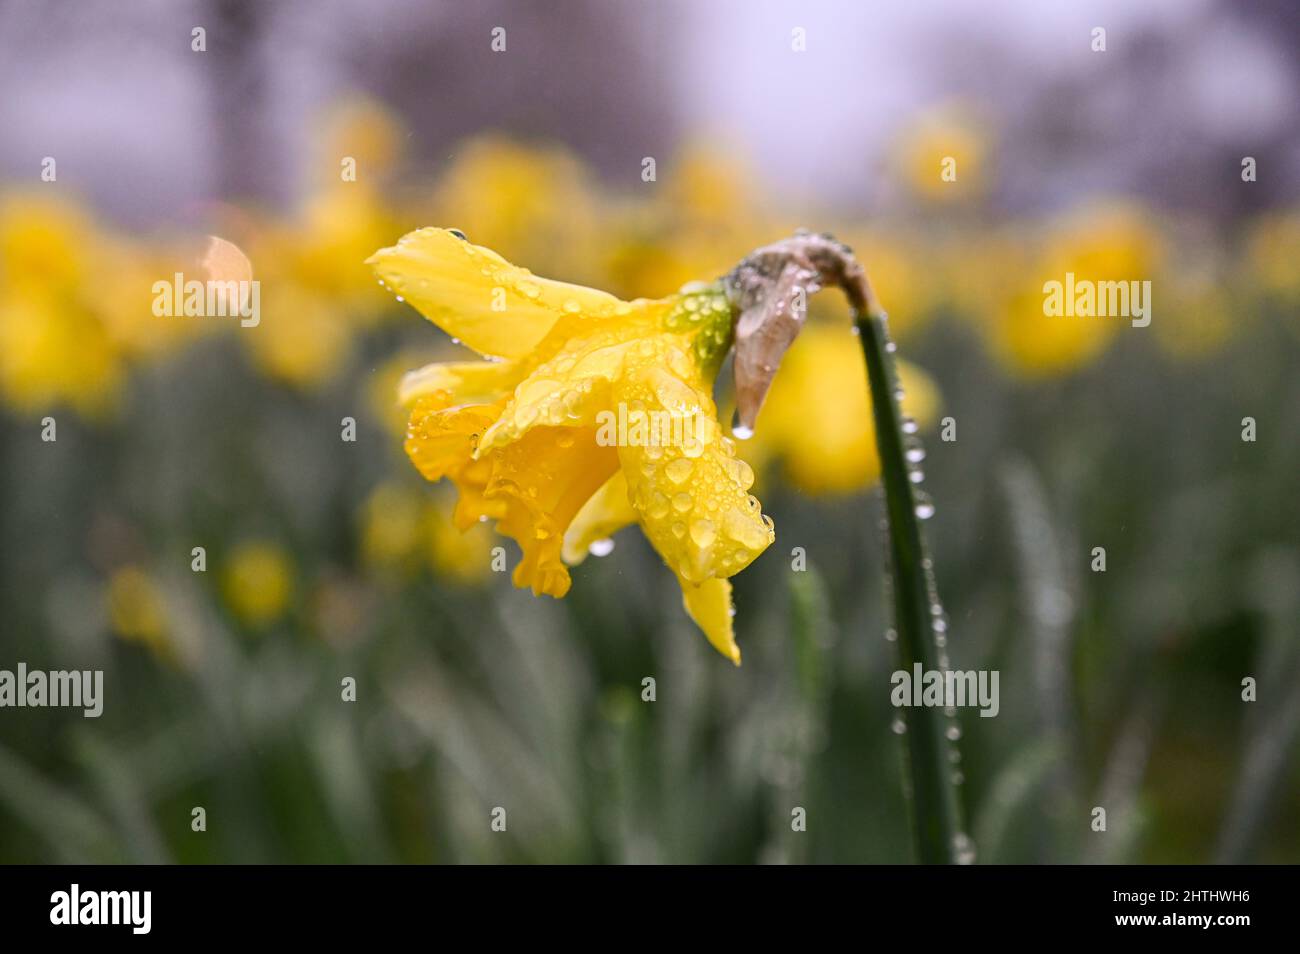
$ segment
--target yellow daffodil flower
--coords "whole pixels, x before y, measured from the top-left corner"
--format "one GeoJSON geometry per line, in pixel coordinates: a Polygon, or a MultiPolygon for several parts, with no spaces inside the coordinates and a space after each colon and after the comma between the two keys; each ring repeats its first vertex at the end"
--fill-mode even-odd
{"type": "Polygon", "coordinates": [[[542,279],[448,230],[425,227],[369,259],[384,284],[451,335],[489,360],[432,364],[406,375],[399,398],[411,408],[405,450],[424,478],[452,480],[460,494],[453,520],[462,529],[489,518],[523,550],[512,580],[536,593],[563,597],[571,585],[568,566],[583,560],[591,544],[635,522],[680,581],[686,610],[720,652],[738,664],[741,656],[733,635],[730,578],[749,564],[775,539],[772,524],[749,491],[755,476],[722,431],[711,393],[713,379],[732,340],[733,308],[720,283],[695,285],[664,299],[624,301],[594,289],[542,279]]]}

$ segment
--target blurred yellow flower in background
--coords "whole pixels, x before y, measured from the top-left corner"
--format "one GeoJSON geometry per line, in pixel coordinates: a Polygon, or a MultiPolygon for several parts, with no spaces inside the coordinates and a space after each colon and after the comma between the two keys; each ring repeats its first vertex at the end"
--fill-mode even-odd
{"type": "Polygon", "coordinates": [[[165,604],[159,588],[153,579],[138,566],[127,566],[114,573],[108,584],[107,599],[110,624],[114,632],[125,640],[142,644],[159,656],[168,657],[172,651],[168,637],[165,604]]]}
{"type": "MultiPolygon", "coordinates": [[[[885,236],[872,231],[850,229],[835,232],[850,247],[871,277],[871,283],[888,311],[891,336],[897,341],[905,341],[923,327],[934,312],[938,290],[932,262],[934,257],[905,234],[885,236]]],[[[809,314],[826,316],[830,321],[843,321],[840,303],[829,297],[816,297],[810,303],[809,314]]]]}
{"type": "Polygon", "coordinates": [[[258,540],[242,543],[233,549],[224,562],[221,575],[222,594],[231,612],[242,622],[253,627],[260,627],[278,620],[287,609],[294,592],[293,569],[290,556],[284,549],[270,542],[258,540]]]}
{"type": "Polygon", "coordinates": [[[383,312],[375,307],[384,299],[364,261],[379,241],[399,227],[372,184],[359,183],[336,183],[309,198],[301,216],[301,224],[264,254],[278,257],[278,266],[294,282],[329,297],[338,306],[351,312],[358,323],[365,324],[383,312]]]}
{"type": "Polygon", "coordinates": [[[407,577],[424,563],[440,577],[462,585],[482,582],[490,572],[490,537],[485,526],[478,524],[460,530],[445,516],[446,504],[437,496],[393,480],[377,485],[364,503],[360,515],[362,556],[367,565],[398,578],[407,577]]]}
{"type": "Polygon", "coordinates": [[[333,378],[344,365],[352,351],[354,329],[350,326],[348,316],[326,296],[303,285],[289,282],[268,282],[262,289],[261,316],[258,326],[243,330],[240,336],[258,369],[272,379],[305,390],[321,387],[333,378]]]}
{"type": "MultiPolygon", "coordinates": [[[[691,140],[646,183],[635,177],[625,188],[604,192],[584,165],[564,148],[488,135],[462,143],[434,183],[397,183],[407,134],[391,112],[369,99],[351,99],[324,114],[309,157],[306,194],[294,215],[225,208],[220,228],[246,249],[261,287],[262,320],[236,334],[256,370],[270,380],[307,392],[325,387],[347,368],[361,335],[395,311],[363,260],[416,214],[454,223],[477,240],[585,284],[609,288],[625,298],[668,295],[701,274],[720,274],[769,235],[793,226],[736,153],[712,140],[691,140]]],[[[1080,280],[1145,280],[1160,272],[1164,305],[1156,334],[1167,354],[1180,359],[1209,354],[1226,340],[1222,287],[1161,271],[1160,220],[1128,201],[1103,199],[1053,222],[986,221],[945,211],[944,229],[937,234],[848,220],[837,228],[872,273],[900,340],[939,313],[969,318],[1007,371],[1035,380],[1070,373],[1101,356],[1123,323],[1109,318],[1050,318],[1042,312],[1042,283],[1072,270],[1080,280]]],[[[0,400],[22,414],[37,414],[65,404],[84,416],[101,418],[114,409],[133,369],[171,356],[187,344],[231,323],[152,315],[153,282],[188,269],[185,251],[198,237],[172,236],[166,242],[130,240],[98,226],[83,205],[51,193],[26,190],[0,196],[0,400]]],[[[971,195],[988,183],[989,136],[969,108],[944,105],[924,112],[901,135],[893,154],[918,196],[938,200],[971,195]],[[943,182],[941,163],[948,155],[956,160],[957,180],[943,182]]],[[[1239,268],[1245,292],[1286,304],[1300,300],[1292,251],[1300,234],[1300,215],[1290,212],[1263,217],[1249,227],[1239,268]]],[[[814,299],[813,318],[831,315],[831,308],[814,299]]]]}
{"type": "Polygon", "coordinates": [[[895,145],[895,159],[898,169],[917,196],[929,201],[944,202],[970,198],[983,192],[988,183],[989,137],[973,120],[974,109],[964,104],[946,104],[924,111],[901,130],[895,145]]]}
{"type": "Polygon", "coordinates": [[[1300,267],[1296,267],[1300,244],[1300,211],[1294,210],[1262,217],[1252,225],[1246,240],[1247,268],[1249,276],[1263,294],[1273,297],[1293,308],[1300,303],[1300,267]]]}
{"type": "Polygon", "coordinates": [[[1045,282],[1065,282],[1067,273],[1073,273],[1075,282],[1152,281],[1159,266],[1162,245],[1144,212],[1133,205],[1115,202],[1096,204],[1058,220],[1044,236],[1040,246],[1022,248],[1020,260],[1009,260],[1003,265],[1010,270],[1004,279],[1008,293],[987,317],[991,324],[993,350],[1009,369],[1029,378],[1072,372],[1097,357],[1121,329],[1131,327],[1126,317],[1048,315],[1045,311],[1045,282]]]}
{"type": "Polygon", "coordinates": [[[615,205],[612,222],[605,227],[608,236],[598,249],[606,284],[625,297],[663,296],[703,275],[723,273],[774,231],[754,203],[765,193],[755,187],[749,170],[715,141],[697,140],[687,144],[670,167],[656,171],[656,181],[638,183],[644,198],[615,205]]]}
{"type": "Polygon", "coordinates": [[[64,402],[89,417],[101,414],[113,406],[123,376],[122,357],[115,341],[94,310],[87,286],[100,237],[90,220],[75,206],[61,199],[18,195],[0,203],[0,393],[7,403],[25,412],[38,412],[64,402]]]}
{"type": "MultiPolygon", "coordinates": [[[[770,459],[779,459],[790,482],[804,492],[817,495],[854,493],[878,481],[880,473],[866,372],[860,346],[847,324],[814,322],[807,325],[784,358],[765,405],[762,420],[745,449],[756,467],[770,459]]],[[[938,388],[924,372],[901,360],[896,364],[904,391],[903,410],[923,427],[934,421],[939,407],[938,388]]]]}
{"type": "Polygon", "coordinates": [[[65,403],[87,417],[99,417],[114,406],[124,375],[121,357],[103,325],[94,316],[49,288],[28,287],[0,289],[0,390],[6,402],[22,412],[37,413],[65,403]]]}
{"type": "Polygon", "coordinates": [[[0,205],[0,274],[8,285],[37,285],[68,290],[76,288],[89,272],[98,236],[96,227],[82,209],[69,200],[57,196],[18,192],[6,198],[0,205]]]}
{"type": "Polygon", "coordinates": [[[403,157],[407,133],[399,117],[376,99],[358,95],[343,99],[331,105],[319,121],[314,144],[312,163],[312,186],[318,190],[346,181],[341,173],[352,170],[345,160],[355,161],[356,183],[365,183],[391,174],[403,157]]]}
{"type": "Polygon", "coordinates": [[[481,523],[462,529],[458,528],[447,516],[450,505],[439,506],[430,501],[426,506],[422,524],[428,543],[428,557],[432,568],[439,577],[463,585],[471,585],[483,582],[491,571],[491,537],[486,525],[481,523]]]}
{"type": "Polygon", "coordinates": [[[385,482],[374,489],[363,505],[361,515],[361,545],[362,557],[367,564],[389,571],[408,571],[413,568],[420,541],[425,501],[419,492],[395,482],[385,482]]]}
{"type": "Polygon", "coordinates": [[[568,275],[575,280],[593,280],[599,277],[592,265],[598,243],[598,206],[589,186],[591,175],[566,149],[541,145],[525,145],[500,136],[486,136],[463,143],[439,181],[425,212],[432,219],[448,222],[486,246],[502,249],[507,254],[568,275]]]}
{"type": "Polygon", "coordinates": [[[153,283],[185,268],[179,239],[170,251],[128,240],[97,227],[90,217],[69,199],[20,193],[0,202],[0,395],[10,406],[27,413],[43,412],[64,403],[87,417],[102,417],[114,408],[131,366],[172,354],[181,346],[216,326],[203,320],[155,316],[153,283]]]}

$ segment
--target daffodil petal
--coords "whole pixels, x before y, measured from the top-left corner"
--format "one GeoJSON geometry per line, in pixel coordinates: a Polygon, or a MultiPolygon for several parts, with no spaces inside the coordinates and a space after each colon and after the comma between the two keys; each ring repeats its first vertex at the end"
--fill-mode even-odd
{"type": "Polygon", "coordinates": [[[513,362],[495,362],[474,361],[447,363],[435,362],[409,372],[402,377],[398,389],[399,404],[410,405],[418,398],[442,390],[452,393],[459,403],[491,403],[507,396],[522,376],[523,371],[513,362]]]}
{"type": "Polygon", "coordinates": [[[395,246],[379,250],[367,260],[387,286],[445,331],[482,355],[520,358],[534,349],[561,316],[568,314],[606,314],[622,304],[615,296],[589,288],[535,277],[526,269],[515,266],[490,249],[474,245],[449,231],[437,228],[424,228],[407,234],[395,246]]]}
{"type": "Polygon", "coordinates": [[[506,510],[501,502],[485,500],[484,493],[491,476],[491,462],[473,459],[478,437],[500,414],[500,405],[457,405],[455,396],[446,391],[437,391],[417,399],[412,406],[405,444],[406,453],[423,477],[431,481],[449,478],[457,486],[459,497],[453,521],[463,531],[483,518],[501,518],[506,510]]]}
{"type": "Polygon", "coordinates": [[[608,538],[625,527],[636,522],[639,517],[628,499],[628,486],[625,474],[620,469],[585,503],[574,518],[565,534],[562,555],[565,562],[571,566],[579,564],[586,558],[593,543],[608,538]]]}
{"type": "Polygon", "coordinates": [[[412,407],[405,446],[408,456],[426,480],[435,481],[452,474],[472,461],[479,437],[499,416],[501,406],[485,404],[460,404],[454,395],[446,391],[438,391],[418,398],[412,407]]]}
{"type": "Polygon", "coordinates": [[[666,354],[674,354],[683,373],[689,373],[689,364],[680,336],[659,333],[656,320],[668,306],[666,302],[641,302],[618,308],[609,321],[586,317],[562,320],[563,333],[553,334],[547,354],[517,386],[496,424],[484,436],[481,448],[485,450],[517,440],[533,426],[589,426],[599,423],[598,415],[612,407],[610,386],[630,369],[663,359],[666,354]]]}
{"type": "Polygon", "coordinates": [[[732,585],[728,579],[710,579],[698,585],[685,580],[680,580],[683,596],[683,605],[692,619],[703,632],[711,645],[738,666],[741,662],[741,652],[734,638],[732,610],[732,585]]]}
{"type": "Polygon", "coordinates": [[[771,521],[763,515],[758,500],[748,492],[755,478],[750,466],[735,456],[734,443],[722,434],[716,418],[716,408],[702,378],[685,380],[661,364],[653,364],[620,383],[616,393],[621,405],[659,415],[672,422],[669,441],[632,440],[631,428],[617,450],[629,483],[630,498],[648,538],[671,569],[687,582],[699,584],[710,578],[733,576],[756,558],[775,539],[771,521]]]}
{"type": "Polygon", "coordinates": [[[519,542],[523,556],[512,577],[516,587],[530,587],[536,595],[564,596],[570,587],[570,577],[561,557],[565,536],[573,518],[619,467],[616,450],[596,443],[594,428],[536,428],[519,441],[492,453],[487,459],[493,470],[483,495],[485,501],[497,503],[504,508],[496,529],[519,542]]]}

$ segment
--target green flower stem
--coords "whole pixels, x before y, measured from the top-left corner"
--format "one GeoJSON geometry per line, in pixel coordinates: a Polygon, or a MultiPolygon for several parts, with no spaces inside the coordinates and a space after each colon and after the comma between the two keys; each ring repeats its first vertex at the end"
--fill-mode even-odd
{"type": "MultiPolygon", "coordinates": [[[[723,289],[733,308],[736,427],[751,429],[781,359],[806,318],[799,292],[839,286],[848,299],[864,350],[888,515],[891,586],[900,667],[911,676],[918,664],[925,673],[945,671],[948,662],[936,639],[933,622],[941,612],[919,525],[918,498],[905,454],[914,438],[906,433],[899,398],[901,393],[883,312],[862,267],[849,248],[828,235],[801,230],[792,237],[755,250],[723,279],[723,289]]],[[[899,711],[906,731],[907,783],[918,860],[925,863],[959,863],[974,860],[973,846],[962,828],[957,790],[956,722],[937,708],[918,707],[899,711]]]]}
{"type": "MultiPolygon", "coordinates": [[[[943,670],[933,632],[930,565],[919,525],[916,496],[905,456],[904,419],[898,398],[899,384],[884,314],[866,286],[862,295],[847,288],[867,366],[877,448],[881,466],[889,530],[889,550],[892,575],[892,593],[900,668],[911,674],[917,662],[925,672],[943,670]]],[[[906,728],[906,758],[916,856],[922,864],[954,863],[965,860],[972,847],[963,831],[952,758],[953,744],[945,734],[951,722],[939,708],[915,707],[900,709],[906,728]]]]}

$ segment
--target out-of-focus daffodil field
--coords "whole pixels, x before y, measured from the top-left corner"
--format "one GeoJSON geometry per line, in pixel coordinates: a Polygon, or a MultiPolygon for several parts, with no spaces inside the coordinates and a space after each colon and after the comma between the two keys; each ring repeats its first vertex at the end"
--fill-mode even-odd
{"type": "Polygon", "coordinates": [[[894,735],[876,460],[862,357],[841,299],[818,295],[741,456],[751,464],[777,541],[734,581],[742,668],[715,654],[682,612],[678,587],[641,535],[621,532],[612,553],[583,562],[565,599],[536,598],[509,583],[518,550],[484,524],[457,531],[452,488],[425,483],[404,455],[400,376],[430,361],[473,356],[381,287],[365,259],[420,225],[450,226],[533,272],[636,299],[723,274],[752,249],[805,227],[831,232],[857,251],[890,315],[910,406],[926,443],[925,487],[937,510],[926,524],[955,668],[1001,671],[999,716],[961,713],[960,793],[980,862],[1296,861],[1300,856],[1300,507],[1295,490],[1300,467],[1300,208],[1277,204],[1221,223],[1129,191],[1082,189],[1066,200],[1017,208],[1002,200],[1000,167],[1017,145],[960,100],[925,108],[897,126],[874,176],[890,198],[871,209],[774,191],[745,153],[704,129],[658,158],[656,180],[610,180],[555,137],[484,131],[450,143],[436,159],[411,154],[411,125],[375,98],[343,97],[314,124],[297,202],[214,202],[192,228],[119,225],[68,182],[0,181],[0,494],[4,607],[0,668],[103,669],[103,717],[56,709],[0,710],[0,861],[361,862],[898,862],[910,857],[898,737],[894,735]],[[214,234],[246,253],[261,288],[261,321],[154,316],[152,284],[182,269],[214,234]],[[1069,271],[1079,279],[1151,281],[1153,321],[1044,317],[1042,284],[1069,271]],[[1107,807],[1108,831],[1091,831],[1092,807],[1107,807]],[[356,181],[340,178],[340,156],[356,160],[356,181]],[[939,178],[945,156],[962,171],[954,183],[939,178]],[[1258,701],[1242,702],[1244,678],[1258,680],[1258,701]],[[807,831],[792,831],[794,808],[806,808],[807,831]]]}

